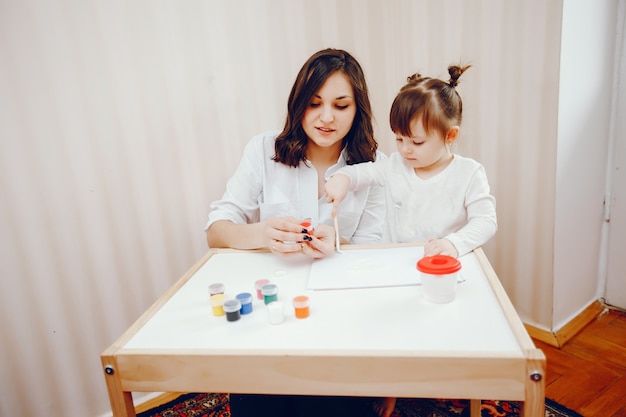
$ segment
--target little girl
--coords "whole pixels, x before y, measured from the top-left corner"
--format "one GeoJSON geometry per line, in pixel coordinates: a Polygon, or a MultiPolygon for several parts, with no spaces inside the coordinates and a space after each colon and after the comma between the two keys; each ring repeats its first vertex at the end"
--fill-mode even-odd
{"type": "MultiPolygon", "coordinates": [[[[486,243],[497,231],[495,199],[491,194],[485,170],[481,164],[472,159],[452,153],[449,148],[458,138],[462,116],[462,101],[455,88],[461,75],[470,67],[449,66],[448,71],[451,79],[447,82],[415,74],[409,77],[395,98],[390,111],[390,126],[396,137],[397,150],[389,158],[342,168],[329,178],[325,186],[327,201],[333,203],[333,217],[348,192],[375,185],[383,186],[386,194],[386,240],[395,243],[418,241],[426,241],[424,256],[440,254],[458,257],[486,243]]],[[[374,408],[379,416],[388,417],[394,412],[395,398],[383,398],[376,402],[374,408]]]]}
{"type": "Polygon", "coordinates": [[[457,257],[469,252],[487,242],[497,231],[495,200],[491,193],[484,167],[475,160],[452,153],[450,147],[458,137],[462,116],[462,101],[455,88],[463,72],[469,67],[449,66],[448,71],[451,77],[448,82],[415,74],[407,78],[407,83],[396,96],[390,111],[390,126],[396,137],[397,150],[389,158],[372,163],[364,163],[343,168],[329,178],[325,186],[328,201],[334,204],[333,216],[348,192],[375,185],[383,185],[386,195],[386,240],[396,243],[426,240],[425,256],[444,254],[457,257]]]}

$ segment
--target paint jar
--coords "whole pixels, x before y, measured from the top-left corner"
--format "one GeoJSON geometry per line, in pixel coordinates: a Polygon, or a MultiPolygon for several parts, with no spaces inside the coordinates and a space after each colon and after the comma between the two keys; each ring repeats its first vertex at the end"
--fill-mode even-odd
{"type": "Polygon", "coordinates": [[[295,315],[296,318],[306,318],[310,315],[309,300],[309,296],[300,295],[302,296],[297,296],[293,298],[292,302],[294,307],[295,315]]]}
{"type": "Polygon", "coordinates": [[[252,313],[252,302],[253,298],[251,294],[247,292],[243,293],[240,293],[236,295],[236,299],[240,301],[241,305],[240,313],[243,315],[252,313]]]}
{"type": "Polygon", "coordinates": [[[236,321],[240,319],[241,302],[237,299],[229,299],[223,303],[223,309],[226,315],[227,321],[236,321]]]}
{"type": "Polygon", "coordinates": [[[212,307],[213,315],[216,316],[223,316],[225,313],[223,309],[224,299],[225,301],[225,295],[223,294],[217,294],[212,296],[211,296],[210,300],[212,307]]]}
{"type": "Polygon", "coordinates": [[[300,223],[300,225],[302,228],[302,232],[303,234],[312,235],[314,231],[314,229],[311,224],[310,219],[307,219],[300,223]]]}
{"type": "Polygon", "coordinates": [[[268,284],[271,282],[267,279],[260,279],[255,282],[255,287],[258,300],[259,299],[263,300],[262,289],[263,286],[268,284]]]}
{"type": "Polygon", "coordinates": [[[423,293],[424,299],[429,302],[441,304],[452,302],[456,297],[457,278],[458,272],[461,268],[461,264],[458,259],[445,255],[434,255],[436,256],[424,257],[417,262],[417,269],[421,272],[423,293]]]}
{"type": "Polygon", "coordinates": [[[277,301],[273,301],[267,305],[268,317],[271,324],[281,324],[284,320],[284,307],[282,302],[277,301]]]}
{"type": "Polygon", "coordinates": [[[225,290],[225,287],[223,283],[212,283],[214,284],[210,284],[208,288],[209,294],[211,296],[218,294],[224,294],[225,290]]]}
{"type": "Polygon", "coordinates": [[[266,284],[261,288],[262,296],[263,294],[264,304],[266,305],[270,304],[270,303],[278,300],[278,286],[275,284],[266,284]]]}

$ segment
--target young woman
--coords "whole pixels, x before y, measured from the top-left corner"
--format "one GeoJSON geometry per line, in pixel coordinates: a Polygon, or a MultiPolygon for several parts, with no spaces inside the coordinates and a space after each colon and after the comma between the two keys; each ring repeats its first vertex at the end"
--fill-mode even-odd
{"type": "MultiPolygon", "coordinates": [[[[327,178],[343,166],[384,159],[373,136],[372,113],[364,73],[355,58],[344,50],[326,49],[313,54],[305,63],[298,74],[289,96],[286,121],[283,130],[256,135],[245,148],[241,162],[233,176],[228,182],[222,199],[212,203],[206,230],[208,246],[253,249],[267,247],[275,254],[285,256],[301,253],[314,258],[320,258],[333,253],[335,241],[331,204],[324,197],[324,185],[327,178]],[[302,224],[305,219],[311,222],[313,234],[309,235],[302,224]]],[[[364,415],[371,409],[371,399],[336,397],[230,394],[232,417],[288,417],[364,415]]],[[[338,221],[342,241],[352,243],[376,243],[382,238],[384,219],[384,193],[380,187],[365,188],[346,196],[338,221]]]]}
{"type": "MultiPolygon", "coordinates": [[[[288,113],[283,130],[265,133],[254,137],[245,149],[241,163],[228,183],[222,199],[212,203],[206,228],[208,246],[213,247],[228,247],[242,249],[269,248],[274,253],[284,255],[299,253],[318,258],[331,254],[334,249],[334,229],[331,215],[332,207],[324,197],[324,185],[327,178],[342,167],[383,158],[373,137],[372,114],[364,73],[355,58],[344,50],[326,49],[316,53],[308,59],[299,72],[288,99],[288,113]],[[312,237],[308,237],[301,224],[304,219],[309,219],[314,229],[312,237]]],[[[379,187],[365,188],[347,195],[338,218],[342,241],[354,243],[373,243],[381,240],[384,214],[384,193],[379,187]]]]}

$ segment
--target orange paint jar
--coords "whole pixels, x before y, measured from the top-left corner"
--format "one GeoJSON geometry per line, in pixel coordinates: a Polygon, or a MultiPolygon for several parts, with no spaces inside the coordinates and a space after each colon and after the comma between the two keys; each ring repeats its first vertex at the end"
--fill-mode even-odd
{"type": "Polygon", "coordinates": [[[308,296],[297,296],[293,298],[293,304],[296,318],[305,318],[309,317],[310,313],[310,304],[308,296]]]}

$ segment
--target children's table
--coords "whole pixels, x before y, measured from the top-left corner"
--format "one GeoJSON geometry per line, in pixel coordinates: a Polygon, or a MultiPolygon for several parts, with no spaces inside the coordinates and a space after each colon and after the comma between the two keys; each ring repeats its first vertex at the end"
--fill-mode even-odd
{"type": "Polygon", "coordinates": [[[302,254],[285,258],[264,251],[210,250],[100,356],[114,417],[135,417],[132,392],[205,392],[446,398],[471,399],[471,416],[480,416],[480,399],[522,401],[524,417],[544,416],[545,356],[532,342],[489,262],[480,248],[460,258],[462,282],[458,283],[455,301],[447,304],[434,304],[423,300],[421,285],[386,286],[386,264],[395,252],[419,245],[343,246],[344,254],[353,251],[368,258],[366,267],[381,272],[380,287],[311,290],[309,284],[314,262],[302,254]],[[226,299],[248,291],[253,295],[252,311],[233,321],[215,315],[209,299],[208,286],[214,283],[224,283],[226,299]],[[254,284],[257,279],[268,279],[279,287],[278,302],[283,302],[284,322],[272,325],[265,300],[257,298],[254,284]],[[295,317],[292,298],[307,295],[310,301],[309,317],[295,317]],[[381,255],[380,249],[388,250],[389,256],[381,255]]]}

